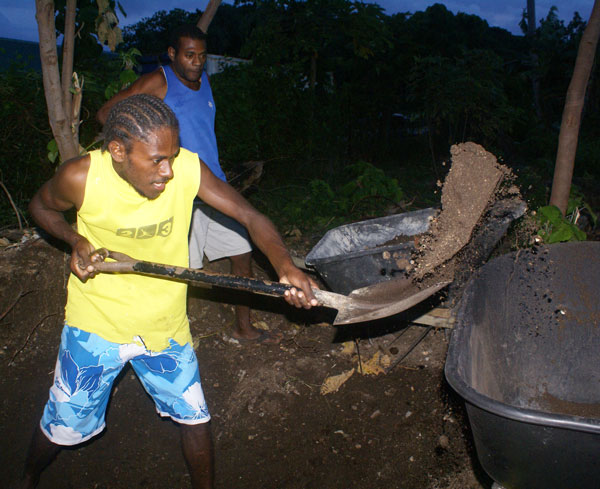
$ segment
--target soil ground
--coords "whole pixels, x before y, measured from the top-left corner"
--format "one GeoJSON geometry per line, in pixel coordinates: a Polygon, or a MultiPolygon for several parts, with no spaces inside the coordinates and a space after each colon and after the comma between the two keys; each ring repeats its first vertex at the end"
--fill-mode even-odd
{"type": "MultiPolygon", "coordinates": [[[[433,329],[420,341],[426,327],[411,324],[409,316],[355,326],[333,327],[324,311],[296,311],[279,301],[253,295],[235,296],[229,291],[194,289],[190,291],[189,314],[205,392],[211,411],[216,451],[217,488],[328,489],[489,489],[492,483],[476,460],[463,402],[445,382],[443,369],[449,336],[448,329],[433,329]],[[239,343],[228,336],[234,316],[232,302],[245,301],[252,305],[255,324],[284,333],[282,344],[271,346],[239,343]],[[350,372],[355,372],[333,392],[323,395],[320,390],[329,377],[350,372]]],[[[0,249],[0,464],[0,487],[10,487],[21,472],[29,440],[48,396],[62,324],[69,255],[45,241],[33,237],[0,249]]],[[[170,421],[160,418],[130,367],[125,369],[114,387],[107,416],[107,430],[81,448],[64,450],[44,473],[39,488],[107,489],[136,488],[186,488],[190,485],[179,444],[178,427],[170,421]]],[[[287,244],[301,256],[307,252],[309,244],[299,240],[287,244]]],[[[227,271],[226,263],[214,263],[212,270],[227,271]]],[[[257,266],[257,276],[267,277],[266,272],[257,266]]]]}

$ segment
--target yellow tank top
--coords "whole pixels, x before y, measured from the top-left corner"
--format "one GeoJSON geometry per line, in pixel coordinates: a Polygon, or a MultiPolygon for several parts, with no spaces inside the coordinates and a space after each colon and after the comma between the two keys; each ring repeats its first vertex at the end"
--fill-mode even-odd
{"type": "MultiPolygon", "coordinates": [[[[78,232],[87,238],[95,248],[105,248],[127,254],[137,259],[188,267],[188,234],[194,198],[197,194],[200,182],[200,167],[197,155],[182,148],[173,165],[174,178],[168,182],[164,191],[158,198],[151,200],[141,196],[114,171],[110,152],[97,150],[90,153],[91,162],[87,178],[83,203],[77,214],[78,232]]],[[[73,273],[69,278],[65,320],[68,325],[96,334],[109,341],[119,343],[130,343],[140,337],[148,350],[157,351],[167,348],[170,337],[180,344],[192,342],[186,310],[187,284],[134,274],[100,274],[83,284],[73,273]]]]}

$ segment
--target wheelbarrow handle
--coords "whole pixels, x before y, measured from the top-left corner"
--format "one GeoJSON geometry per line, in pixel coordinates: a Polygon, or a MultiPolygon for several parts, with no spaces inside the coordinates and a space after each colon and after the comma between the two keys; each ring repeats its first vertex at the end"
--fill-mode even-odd
{"type": "MultiPolygon", "coordinates": [[[[115,252],[102,248],[94,251],[105,259],[109,258],[116,261],[110,261],[94,262],[94,266],[99,272],[135,273],[162,278],[170,278],[195,285],[209,285],[253,292],[276,297],[283,297],[286,291],[291,290],[294,286],[282,283],[224,274],[213,273],[197,269],[173,266],[138,260],[119,252],[115,252]]],[[[313,293],[318,297],[320,291],[313,288],[313,293]]]]}

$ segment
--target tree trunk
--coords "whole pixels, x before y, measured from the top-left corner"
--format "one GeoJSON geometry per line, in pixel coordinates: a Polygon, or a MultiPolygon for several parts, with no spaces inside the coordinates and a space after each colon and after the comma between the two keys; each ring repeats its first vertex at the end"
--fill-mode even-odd
{"type": "Polygon", "coordinates": [[[71,118],[65,110],[64,98],[59,73],[57,48],[54,17],[54,0],[36,0],[36,18],[38,26],[40,53],[45,97],[47,105],[49,121],[62,161],[77,156],[79,152],[79,146],[71,130],[71,118]]]}
{"type": "Polygon", "coordinates": [[[534,50],[534,46],[536,27],[535,0],[527,0],[527,37],[529,45],[531,65],[531,77],[532,87],[534,106],[538,119],[542,119],[542,113],[540,99],[540,81],[538,73],[539,59],[534,50]]]}
{"type": "Polygon", "coordinates": [[[314,51],[311,56],[310,61],[310,65],[309,86],[310,90],[314,92],[315,86],[316,86],[317,72],[317,61],[318,55],[317,51],[314,51]]]}
{"type": "Polygon", "coordinates": [[[567,209],[578,139],[581,116],[585,100],[586,89],[593,64],[600,31],[600,0],[595,0],[590,18],[580,42],[573,74],[567,91],[560,131],[550,204],[558,207],[564,215],[567,209]]]}
{"type": "Polygon", "coordinates": [[[527,31],[527,35],[532,37],[535,33],[536,25],[535,4],[535,0],[527,0],[527,12],[528,18],[527,31]]]}
{"type": "Polygon", "coordinates": [[[66,4],[65,21],[65,28],[62,55],[62,70],[61,79],[65,113],[69,121],[72,126],[72,98],[71,89],[73,74],[74,44],[75,28],[76,6],[77,0],[67,0],[66,4]]]}
{"type": "Polygon", "coordinates": [[[204,12],[200,18],[197,23],[197,27],[205,33],[207,33],[210,24],[222,0],[209,0],[208,4],[204,12]]]}

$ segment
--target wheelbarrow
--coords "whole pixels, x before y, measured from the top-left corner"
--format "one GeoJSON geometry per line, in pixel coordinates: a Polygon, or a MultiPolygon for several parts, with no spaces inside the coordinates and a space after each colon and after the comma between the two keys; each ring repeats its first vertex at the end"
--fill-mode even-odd
{"type": "MultiPolygon", "coordinates": [[[[331,290],[345,295],[355,289],[393,280],[407,275],[411,259],[421,235],[429,232],[431,220],[439,213],[434,207],[371,219],[336,227],[328,231],[307,255],[304,261],[308,270],[315,270],[331,290]]],[[[497,201],[489,210],[482,220],[482,225],[474,232],[466,251],[469,256],[469,269],[480,267],[485,262],[512,222],[524,214],[527,205],[521,200],[514,198],[497,201]]]]}
{"type": "Polygon", "coordinates": [[[600,287],[600,242],[569,242],[517,251],[494,259],[481,268],[471,279],[460,302],[445,366],[445,374],[449,383],[464,399],[477,455],[482,466],[494,481],[507,489],[597,489],[600,485],[600,466],[597,461],[600,450],[600,373],[598,358],[600,347],[600,303],[597,298],[600,287]]]}
{"type": "Polygon", "coordinates": [[[429,230],[431,220],[438,212],[434,207],[420,210],[381,217],[343,225],[329,230],[306,256],[305,265],[310,270],[315,270],[332,290],[345,295],[355,289],[396,279],[405,275],[415,246],[415,239],[429,230]]]}
{"type": "MultiPolygon", "coordinates": [[[[347,295],[317,289],[313,289],[313,293],[320,304],[338,311],[333,324],[338,325],[367,321],[395,315],[424,300],[446,286],[449,282],[441,282],[421,290],[407,278],[403,278],[353,290],[347,295]]],[[[286,291],[290,290],[293,286],[281,283],[217,273],[138,260],[122,253],[103,249],[96,250],[103,258],[115,260],[94,263],[95,268],[101,272],[124,273],[135,273],[155,277],[182,281],[192,285],[207,286],[215,286],[251,292],[274,297],[283,297],[286,291]]]]}

